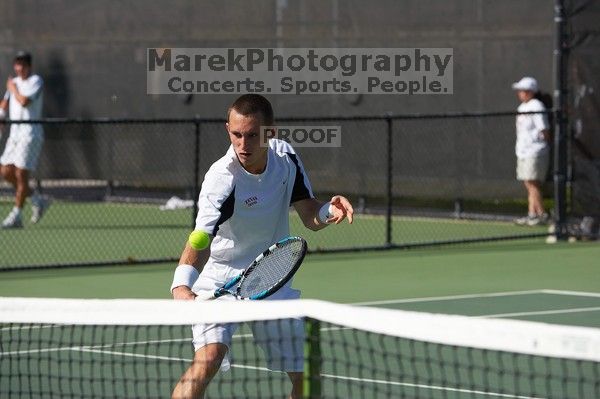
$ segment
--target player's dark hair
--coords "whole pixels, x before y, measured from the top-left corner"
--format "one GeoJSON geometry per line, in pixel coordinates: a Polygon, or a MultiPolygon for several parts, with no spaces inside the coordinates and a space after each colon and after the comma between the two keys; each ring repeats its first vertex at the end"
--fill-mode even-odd
{"type": "Polygon", "coordinates": [[[233,109],[242,115],[246,116],[254,114],[259,114],[262,116],[264,125],[272,125],[274,120],[274,116],[272,107],[269,101],[263,96],[256,94],[246,94],[239,97],[229,108],[227,112],[227,121],[229,121],[230,114],[233,109]]]}
{"type": "Polygon", "coordinates": [[[30,53],[24,51],[20,51],[15,55],[14,60],[15,63],[21,63],[30,66],[32,65],[32,57],[30,53]]]}

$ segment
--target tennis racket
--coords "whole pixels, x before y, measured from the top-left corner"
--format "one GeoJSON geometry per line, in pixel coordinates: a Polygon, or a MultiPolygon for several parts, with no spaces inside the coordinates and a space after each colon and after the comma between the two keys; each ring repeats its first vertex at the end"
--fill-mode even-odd
{"type": "Polygon", "coordinates": [[[230,295],[243,300],[258,300],[263,299],[273,294],[289,281],[301,265],[307,250],[307,243],[302,237],[287,237],[274,244],[262,253],[241,273],[213,292],[203,293],[197,296],[197,300],[211,300],[226,295],[230,295]]]}

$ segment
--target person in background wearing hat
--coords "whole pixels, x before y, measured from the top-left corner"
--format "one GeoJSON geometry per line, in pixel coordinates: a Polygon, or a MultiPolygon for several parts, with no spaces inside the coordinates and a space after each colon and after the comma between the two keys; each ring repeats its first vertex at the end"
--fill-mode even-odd
{"type": "MultiPolygon", "coordinates": [[[[13,185],[15,189],[15,204],[13,208],[3,221],[1,228],[23,228],[22,211],[25,201],[32,193],[29,183],[30,173],[36,168],[44,137],[43,129],[40,124],[12,123],[4,151],[0,159],[0,173],[4,179],[13,185]]],[[[0,103],[0,116],[8,111],[9,120],[35,120],[41,118],[43,97],[43,81],[41,77],[32,73],[32,58],[29,53],[20,51],[14,58],[13,67],[16,77],[9,76],[6,82],[6,93],[0,103]]],[[[37,195],[31,195],[32,210],[31,223],[37,223],[48,208],[49,202],[37,195]]]]}
{"type": "Polygon", "coordinates": [[[527,217],[516,219],[516,223],[520,225],[534,226],[547,223],[549,218],[544,208],[542,194],[542,183],[545,179],[548,169],[550,158],[550,151],[549,147],[550,133],[549,125],[544,104],[536,98],[538,87],[536,79],[529,77],[525,77],[513,84],[512,88],[517,91],[518,98],[521,102],[518,108],[519,114],[516,119],[516,133],[517,179],[523,181],[528,194],[528,213],[527,217]]]}

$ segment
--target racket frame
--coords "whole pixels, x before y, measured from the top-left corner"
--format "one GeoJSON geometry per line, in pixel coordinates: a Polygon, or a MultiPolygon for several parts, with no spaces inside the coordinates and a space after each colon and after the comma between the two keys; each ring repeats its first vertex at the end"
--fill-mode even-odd
{"type": "Polygon", "coordinates": [[[307,251],[307,243],[303,238],[296,236],[291,236],[280,240],[258,255],[256,259],[246,268],[242,272],[214,291],[198,295],[196,299],[203,300],[212,300],[227,295],[231,295],[240,300],[258,300],[266,298],[276,292],[292,278],[302,263],[307,251]],[[275,284],[270,288],[252,296],[248,297],[243,297],[239,295],[240,288],[247,276],[254,270],[261,260],[272,253],[278,248],[285,245],[290,241],[300,241],[302,245],[301,255],[296,261],[291,270],[275,284]]]}

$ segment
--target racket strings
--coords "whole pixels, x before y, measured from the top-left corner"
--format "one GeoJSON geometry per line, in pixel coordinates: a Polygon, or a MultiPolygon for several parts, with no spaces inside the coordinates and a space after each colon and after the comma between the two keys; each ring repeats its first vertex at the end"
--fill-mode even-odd
{"type": "Polygon", "coordinates": [[[272,252],[262,258],[254,268],[246,277],[240,286],[239,293],[242,297],[249,297],[270,289],[286,277],[294,268],[298,260],[302,257],[303,251],[303,243],[300,241],[287,241],[284,245],[278,247],[272,252]]]}

